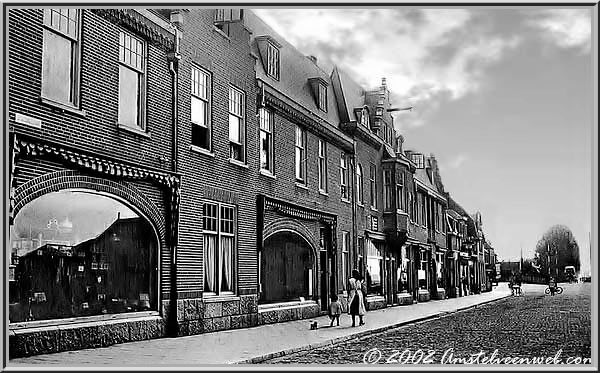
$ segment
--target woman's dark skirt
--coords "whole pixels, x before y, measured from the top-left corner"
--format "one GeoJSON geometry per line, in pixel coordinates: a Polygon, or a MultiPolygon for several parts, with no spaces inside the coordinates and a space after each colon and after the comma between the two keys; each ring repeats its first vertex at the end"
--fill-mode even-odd
{"type": "Polygon", "coordinates": [[[359,296],[357,295],[355,295],[351,303],[350,308],[350,314],[353,315],[358,315],[359,313],[359,296]]]}

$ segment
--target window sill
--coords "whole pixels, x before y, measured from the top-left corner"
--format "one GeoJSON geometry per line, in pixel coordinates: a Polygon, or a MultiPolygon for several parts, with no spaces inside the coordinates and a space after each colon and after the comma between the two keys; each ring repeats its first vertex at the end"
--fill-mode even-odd
{"type": "Polygon", "coordinates": [[[319,189],[319,194],[323,196],[328,196],[328,193],[326,191],[320,190],[319,189]]]}
{"type": "Polygon", "coordinates": [[[97,315],[45,320],[30,321],[10,323],[9,326],[9,330],[21,330],[34,328],[53,327],[69,325],[73,325],[89,323],[131,319],[147,317],[159,317],[160,313],[157,311],[141,311],[137,312],[131,312],[112,314],[97,315]]]}
{"type": "Polygon", "coordinates": [[[341,201],[345,203],[350,204],[351,202],[349,199],[341,198],[341,201]]]}
{"type": "Polygon", "coordinates": [[[240,161],[233,159],[230,158],[229,161],[229,163],[233,164],[240,167],[247,169],[249,169],[249,166],[246,164],[240,161]]]}
{"type": "Polygon", "coordinates": [[[362,208],[366,207],[365,206],[363,203],[357,202],[357,206],[358,206],[362,208]]]}
{"type": "Polygon", "coordinates": [[[206,149],[203,148],[195,145],[190,145],[190,150],[194,151],[194,152],[198,153],[211,157],[215,158],[215,154],[206,149]]]}
{"type": "Polygon", "coordinates": [[[276,180],[277,178],[274,174],[269,171],[264,169],[260,169],[259,173],[262,175],[272,179],[276,180]]]}
{"type": "Polygon", "coordinates": [[[226,301],[241,300],[240,296],[233,294],[225,294],[219,295],[212,293],[205,294],[202,296],[204,302],[207,303],[222,302],[226,301]]]}
{"type": "Polygon", "coordinates": [[[371,206],[370,209],[370,210],[375,212],[379,212],[379,210],[378,209],[371,206]]]}
{"type": "Polygon", "coordinates": [[[295,182],[295,186],[302,189],[309,190],[309,189],[306,185],[301,183],[297,181],[295,182]]]}
{"type": "Polygon", "coordinates": [[[229,35],[228,35],[222,30],[216,26],[213,26],[213,31],[220,35],[228,41],[231,41],[231,39],[229,35]]]}
{"type": "Polygon", "coordinates": [[[118,129],[121,130],[137,135],[147,138],[151,138],[150,134],[142,130],[137,129],[132,127],[121,124],[117,124],[118,129]]]}
{"type": "Polygon", "coordinates": [[[40,102],[44,104],[48,105],[61,110],[64,112],[68,112],[85,118],[87,113],[83,109],[79,109],[73,106],[60,103],[50,99],[42,97],[40,97],[40,102]]]}

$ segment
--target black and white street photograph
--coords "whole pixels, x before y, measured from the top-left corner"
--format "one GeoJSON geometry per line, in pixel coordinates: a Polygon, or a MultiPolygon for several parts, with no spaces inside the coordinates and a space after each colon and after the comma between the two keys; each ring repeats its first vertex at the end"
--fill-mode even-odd
{"type": "Polygon", "coordinates": [[[269,370],[526,369],[597,370],[598,166],[598,3],[586,3],[280,3],[68,3],[3,1],[3,238],[3,370],[269,370]]]}

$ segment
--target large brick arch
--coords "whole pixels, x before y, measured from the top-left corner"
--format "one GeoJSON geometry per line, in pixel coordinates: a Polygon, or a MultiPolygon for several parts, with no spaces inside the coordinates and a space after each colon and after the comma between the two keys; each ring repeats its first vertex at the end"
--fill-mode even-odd
{"type": "Polygon", "coordinates": [[[117,181],[81,174],[80,172],[71,170],[66,170],[48,173],[32,179],[22,184],[15,190],[14,197],[14,216],[16,217],[21,208],[30,202],[48,193],[71,189],[80,189],[105,195],[113,198],[123,203],[148,219],[155,228],[161,242],[165,237],[165,218],[160,212],[159,207],[132,184],[125,181],[117,181]]]}
{"type": "Polygon", "coordinates": [[[309,245],[313,251],[315,258],[317,257],[319,245],[319,240],[306,226],[299,221],[288,218],[278,218],[266,224],[263,231],[263,235],[265,242],[270,237],[280,232],[291,232],[296,234],[303,238],[309,245]]]}

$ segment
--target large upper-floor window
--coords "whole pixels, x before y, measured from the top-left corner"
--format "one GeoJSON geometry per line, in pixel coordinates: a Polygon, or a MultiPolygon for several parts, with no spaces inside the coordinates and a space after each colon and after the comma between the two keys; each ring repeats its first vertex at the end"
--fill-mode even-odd
{"type": "Polygon", "coordinates": [[[319,146],[318,163],[319,190],[323,192],[327,192],[327,145],[325,141],[319,139],[319,146]]]}
{"type": "Polygon", "coordinates": [[[80,32],[80,11],[76,9],[44,9],[44,16],[42,71],[42,81],[41,96],[56,103],[72,106],[79,106],[80,32]]]}
{"type": "Polygon", "coordinates": [[[401,210],[405,212],[406,212],[406,206],[404,188],[404,174],[403,172],[399,172],[396,176],[396,191],[397,209],[401,210]]]}
{"type": "Polygon", "coordinates": [[[230,158],[241,162],[245,162],[245,93],[239,89],[231,86],[229,88],[229,131],[230,153],[230,158]]]}
{"type": "Polygon", "coordinates": [[[370,183],[370,204],[373,209],[377,209],[377,196],[376,175],[376,166],[372,163],[370,163],[370,173],[369,177],[370,183]]]}
{"type": "Polygon", "coordinates": [[[300,127],[296,125],[295,132],[295,170],[296,180],[301,183],[306,184],[306,131],[300,127]]]}
{"type": "Polygon", "coordinates": [[[349,200],[348,173],[348,155],[344,153],[341,153],[340,162],[340,186],[341,198],[345,200],[349,200]]]}
{"type": "Polygon", "coordinates": [[[392,172],[389,170],[385,170],[384,173],[384,209],[387,210],[392,210],[393,208],[393,202],[394,186],[392,182],[392,172]]]}
{"type": "Polygon", "coordinates": [[[144,121],[145,71],[145,45],[143,41],[126,32],[120,31],[119,36],[119,100],[118,123],[122,125],[143,130],[145,127],[144,121]]]}
{"type": "Polygon", "coordinates": [[[356,176],[356,195],[357,203],[360,204],[364,203],[364,199],[363,174],[363,170],[361,165],[357,163],[356,176]]]}
{"type": "Polygon", "coordinates": [[[191,100],[190,104],[191,108],[192,136],[192,145],[196,146],[209,151],[211,150],[211,133],[210,110],[210,74],[207,72],[195,66],[191,67],[191,100]]]}
{"type": "Polygon", "coordinates": [[[271,173],[274,173],[273,160],[273,113],[269,110],[265,108],[260,108],[259,110],[260,140],[260,168],[271,173]]]}
{"type": "Polygon", "coordinates": [[[234,257],[236,242],[236,220],[235,207],[215,202],[206,202],[203,206],[203,237],[204,259],[204,292],[210,294],[228,294],[233,293],[234,289],[235,258],[234,257]]]}
{"type": "Polygon", "coordinates": [[[267,46],[267,74],[274,79],[279,80],[280,72],[280,60],[279,49],[273,44],[269,42],[267,46]]]}

